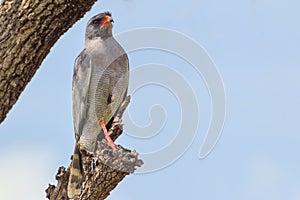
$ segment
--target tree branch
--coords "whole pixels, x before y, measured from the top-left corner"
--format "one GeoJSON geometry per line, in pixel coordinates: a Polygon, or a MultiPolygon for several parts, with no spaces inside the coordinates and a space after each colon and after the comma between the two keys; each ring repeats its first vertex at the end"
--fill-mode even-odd
{"type": "Polygon", "coordinates": [[[21,0],[2,0],[0,7],[0,94],[0,123],[5,119],[7,114],[15,103],[27,84],[31,79],[52,47],[59,38],[64,33],[90,9],[97,0],[21,0]]]}
{"type": "MultiPolygon", "coordinates": [[[[73,199],[78,200],[104,200],[123,178],[127,175],[134,172],[136,167],[140,167],[144,162],[138,158],[138,153],[124,148],[119,145],[117,149],[113,150],[104,139],[103,141],[98,142],[98,146],[95,155],[89,152],[81,152],[82,156],[83,168],[84,175],[80,193],[73,199]]],[[[56,176],[56,180],[58,181],[57,186],[51,185],[46,190],[47,198],[51,200],[57,200],[68,199],[67,194],[67,189],[70,165],[66,171],[64,167],[60,167],[56,176]]],[[[115,117],[111,127],[108,132],[112,137],[113,140],[117,139],[122,133],[122,115],[130,101],[129,95],[122,104],[116,117],[115,117]]]]}

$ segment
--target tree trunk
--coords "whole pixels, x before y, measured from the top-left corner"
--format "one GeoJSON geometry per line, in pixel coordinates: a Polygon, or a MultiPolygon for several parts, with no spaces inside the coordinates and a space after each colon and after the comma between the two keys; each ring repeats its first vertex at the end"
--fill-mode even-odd
{"type": "Polygon", "coordinates": [[[27,84],[31,79],[52,47],[62,34],[65,32],[89,10],[97,0],[9,0],[3,0],[0,6],[0,93],[0,123],[5,119],[7,114],[15,103],[27,84]]]}

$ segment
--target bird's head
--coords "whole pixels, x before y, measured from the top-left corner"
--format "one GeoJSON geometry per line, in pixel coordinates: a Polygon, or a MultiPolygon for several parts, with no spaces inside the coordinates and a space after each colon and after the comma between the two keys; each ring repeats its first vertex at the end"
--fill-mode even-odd
{"type": "Polygon", "coordinates": [[[100,38],[105,39],[112,36],[112,23],[114,22],[113,20],[110,12],[105,12],[94,16],[88,21],[86,29],[86,39],[93,39],[97,37],[102,37],[100,38]]]}

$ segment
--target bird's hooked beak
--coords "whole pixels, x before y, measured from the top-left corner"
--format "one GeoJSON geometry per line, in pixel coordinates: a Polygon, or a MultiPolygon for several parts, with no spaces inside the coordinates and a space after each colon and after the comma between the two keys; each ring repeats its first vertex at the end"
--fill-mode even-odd
{"type": "Polygon", "coordinates": [[[106,15],[101,24],[101,27],[107,24],[111,25],[114,21],[112,17],[108,15],[106,15]]]}

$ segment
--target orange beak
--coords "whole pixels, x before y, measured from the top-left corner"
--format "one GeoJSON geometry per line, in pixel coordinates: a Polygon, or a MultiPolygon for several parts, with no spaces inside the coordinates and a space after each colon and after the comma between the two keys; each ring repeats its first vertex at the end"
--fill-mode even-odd
{"type": "Polygon", "coordinates": [[[112,18],[113,17],[111,17],[107,15],[106,15],[101,24],[101,27],[107,24],[112,24],[110,23],[114,22],[112,18]]]}

